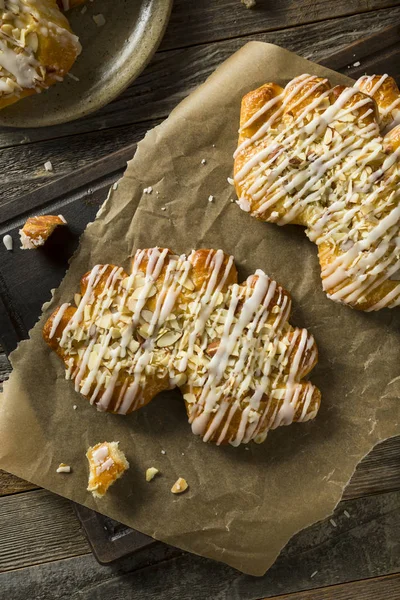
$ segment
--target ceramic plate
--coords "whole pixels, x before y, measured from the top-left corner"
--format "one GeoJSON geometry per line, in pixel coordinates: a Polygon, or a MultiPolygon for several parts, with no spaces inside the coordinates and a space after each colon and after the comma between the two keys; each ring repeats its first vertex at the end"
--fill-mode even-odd
{"type": "Polygon", "coordinates": [[[83,50],[70,72],[80,81],[77,81],[67,75],[63,81],[40,94],[26,98],[0,111],[0,126],[37,127],[59,124],[83,117],[108,103],[123,91],[142,71],[156,50],[161,40],[168,21],[172,5],[172,0],[95,0],[86,2],[86,12],[81,14],[82,7],[69,11],[68,16],[73,32],[79,36],[83,50]],[[106,22],[101,28],[93,21],[93,15],[103,14],[106,22]]]}

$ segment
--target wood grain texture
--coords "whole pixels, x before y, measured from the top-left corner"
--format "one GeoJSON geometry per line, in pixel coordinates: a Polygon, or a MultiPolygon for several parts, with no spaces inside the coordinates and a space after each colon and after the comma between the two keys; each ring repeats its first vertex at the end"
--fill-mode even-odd
{"type": "MultiPolygon", "coordinates": [[[[101,566],[88,554],[67,560],[58,560],[60,552],[55,542],[66,545],[58,536],[51,541],[56,562],[11,571],[0,575],[0,588],[6,600],[18,600],[28,598],[42,599],[121,600],[128,598],[175,600],[253,600],[278,596],[304,590],[321,588],[368,577],[376,577],[400,571],[400,491],[347,502],[336,510],[333,519],[335,527],[329,519],[313,526],[297,535],[284,550],[273,567],[262,578],[247,576],[223,564],[171,549],[154,548],[146,553],[126,558],[111,566],[101,566]]],[[[40,547],[47,539],[41,529],[34,536],[31,528],[29,540],[22,545],[12,532],[14,543],[18,545],[20,567],[27,565],[38,556],[38,551],[29,552],[28,545],[40,547]]],[[[26,517],[20,513],[15,516],[14,532],[19,530],[20,524],[26,517]]],[[[12,498],[42,494],[44,499],[46,492],[32,492],[12,498]]],[[[337,596],[342,600],[350,600],[351,596],[337,596]]],[[[316,591],[311,600],[319,598],[316,591]]],[[[48,551],[45,558],[51,559],[48,551]]],[[[53,510],[48,515],[53,518],[53,510]]]]}
{"type": "MultiPolygon", "coordinates": [[[[379,31],[400,19],[400,7],[397,1],[397,6],[384,10],[363,13],[355,16],[331,19],[325,22],[302,25],[271,32],[247,35],[218,42],[165,52],[158,52],[141,76],[120,96],[107,106],[84,119],[53,127],[30,129],[0,128],[0,149],[19,144],[26,144],[112,128],[124,125],[165,118],[177,104],[206,79],[219,65],[248,41],[253,40],[275,43],[316,62],[321,61],[332,53],[363,37],[379,31]]],[[[244,11],[252,13],[254,23],[257,19],[252,11],[244,11]]],[[[47,176],[58,176],[56,172],[47,176]]],[[[235,6],[240,3],[235,0],[235,6]]]]}
{"type": "Polygon", "coordinates": [[[173,49],[179,47],[184,47],[199,43],[207,43],[218,40],[291,27],[301,24],[315,23],[335,17],[348,16],[398,5],[395,0],[334,0],[268,0],[257,0],[256,9],[248,10],[237,0],[198,0],[191,2],[184,0],[175,0],[170,22],[161,45],[161,49],[173,49]]]}
{"type": "Polygon", "coordinates": [[[0,496],[4,496],[27,491],[30,490],[37,489],[37,486],[19,478],[13,475],[2,470],[0,470],[0,496]]]}
{"type": "Polygon", "coordinates": [[[400,574],[395,575],[369,579],[368,580],[341,585],[309,591],[297,593],[270,598],[270,600],[368,600],[398,600],[400,597],[400,574]]]}
{"type": "MultiPolygon", "coordinates": [[[[83,554],[89,552],[89,545],[80,529],[71,504],[69,501],[44,490],[39,490],[26,493],[0,498],[0,514],[1,532],[0,555],[0,572],[35,564],[83,554]]],[[[56,473],[53,476],[64,476],[56,473]]]]}

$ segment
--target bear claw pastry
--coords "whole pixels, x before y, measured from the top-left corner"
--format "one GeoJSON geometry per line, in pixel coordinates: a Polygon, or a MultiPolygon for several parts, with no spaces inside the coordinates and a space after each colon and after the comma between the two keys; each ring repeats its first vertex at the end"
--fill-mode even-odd
{"type": "Polygon", "coordinates": [[[178,256],[166,249],[137,250],[129,276],[120,266],[97,265],[82,278],[77,308],[66,303],[56,309],[45,325],[43,334],[46,341],[65,362],[67,379],[74,379],[76,390],[88,398],[98,409],[125,414],[144,406],[159,392],[176,387],[182,391],[193,432],[207,441],[236,444],[265,440],[268,430],[297,421],[306,421],[316,416],[320,402],[320,392],[311,382],[302,380],[317,363],[317,348],[313,337],[304,329],[292,327],[288,322],[291,306],[290,294],[259,270],[239,286],[233,258],[224,254],[222,250],[196,250],[188,256],[178,256]]]}
{"type": "Polygon", "coordinates": [[[266,84],[246,95],[242,101],[238,147],[234,156],[234,181],[240,207],[258,219],[283,225],[289,223],[304,225],[310,240],[317,244],[323,287],[329,298],[361,310],[371,311],[400,305],[400,205],[399,201],[400,163],[400,126],[387,130],[400,120],[400,93],[394,80],[386,75],[361,77],[353,87],[331,86],[327,79],[309,75],[302,75],[289,82],[284,89],[273,83],[266,84]]]}

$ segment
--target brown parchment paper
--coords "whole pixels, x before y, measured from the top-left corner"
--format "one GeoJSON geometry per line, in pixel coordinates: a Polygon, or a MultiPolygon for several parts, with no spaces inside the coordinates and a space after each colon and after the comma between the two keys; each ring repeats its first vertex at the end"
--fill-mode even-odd
{"type": "Polygon", "coordinates": [[[328,76],[334,84],[351,81],[273,45],[254,42],[247,45],[225,62],[208,81],[177,107],[166,121],[145,136],[117,189],[112,193],[95,222],[84,233],[80,247],[65,278],[28,341],[22,343],[12,356],[14,370],[0,402],[0,467],[123,522],[151,536],[190,551],[225,562],[249,574],[262,575],[294,533],[330,514],[360,459],[379,441],[400,432],[399,309],[366,315],[329,301],[322,292],[316,247],[307,240],[301,228],[278,226],[257,222],[230,201],[234,194],[226,179],[231,173],[238,126],[241,95],[267,81],[282,83],[303,72],[328,76]],[[98,262],[110,262],[127,267],[136,247],[167,246],[182,254],[196,247],[216,247],[234,255],[243,279],[260,267],[292,293],[294,309],[291,323],[308,328],[316,337],[321,358],[310,379],[322,390],[322,406],[315,422],[284,427],[270,433],[264,444],[238,448],[207,445],[192,434],[179,392],[163,393],[147,407],[127,417],[98,413],[64,378],[64,366],[42,341],[41,328],[56,304],[72,299],[82,274],[98,262]],[[86,491],[87,479],[86,448],[102,440],[119,440],[132,467],[103,500],[96,501],[86,491]],[[186,494],[174,497],[169,490],[179,476],[186,477],[190,487],[186,494]],[[163,474],[149,484],[144,481],[145,469],[155,465],[163,474]],[[72,465],[71,475],[55,474],[60,461],[72,465]],[[153,186],[153,194],[142,193],[147,186],[153,186]]]}

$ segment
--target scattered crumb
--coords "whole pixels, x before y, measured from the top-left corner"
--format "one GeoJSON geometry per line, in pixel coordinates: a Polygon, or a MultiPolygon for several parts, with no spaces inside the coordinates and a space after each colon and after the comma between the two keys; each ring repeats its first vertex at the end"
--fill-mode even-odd
{"type": "Polygon", "coordinates": [[[206,165],[207,163],[206,159],[202,159],[201,162],[202,165],[206,165]]]}
{"type": "Polygon", "coordinates": [[[250,449],[247,447],[245,447],[245,450],[248,451],[250,449]]]}
{"type": "Polygon", "coordinates": [[[242,4],[248,9],[254,8],[256,5],[256,0],[241,0],[242,4]]]}
{"type": "Polygon", "coordinates": [[[113,190],[117,190],[118,186],[118,183],[120,182],[117,181],[113,184],[112,188],[113,190]]]}
{"type": "Polygon", "coordinates": [[[19,230],[19,232],[21,243],[21,249],[34,249],[43,245],[57,227],[66,225],[67,223],[66,219],[61,215],[42,215],[28,218],[22,229],[19,230]]]}
{"type": "Polygon", "coordinates": [[[166,453],[166,451],[165,450],[161,450],[161,454],[165,455],[166,453]]]}
{"type": "Polygon", "coordinates": [[[103,26],[106,22],[106,20],[103,14],[99,13],[101,14],[93,15],[93,20],[96,24],[99,27],[103,26]]]}
{"type": "Polygon", "coordinates": [[[153,191],[153,190],[152,186],[148,186],[150,187],[144,188],[143,193],[147,194],[151,194],[153,191]]]}
{"type": "Polygon", "coordinates": [[[60,464],[56,471],[58,473],[70,473],[71,471],[71,467],[68,465],[64,463],[60,463],[60,464]]]}
{"type": "Polygon", "coordinates": [[[182,451],[182,456],[184,456],[184,453],[182,451]]]}
{"type": "Polygon", "coordinates": [[[337,527],[337,525],[335,521],[333,520],[335,519],[330,519],[330,523],[331,523],[333,527],[337,527]]]}
{"type": "Polygon", "coordinates": [[[177,494],[184,492],[188,487],[186,480],[180,477],[178,479],[172,487],[171,490],[172,493],[177,494]]]}
{"type": "Polygon", "coordinates": [[[68,77],[69,77],[73,80],[78,82],[80,81],[79,78],[74,75],[70,72],[67,73],[68,77]]]}
{"type": "Polygon", "coordinates": [[[154,467],[151,467],[146,470],[146,481],[149,482],[159,473],[159,471],[158,469],[154,467]]]}
{"type": "Polygon", "coordinates": [[[348,518],[352,517],[351,516],[347,510],[344,510],[344,515],[348,518]]]}
{"type": "Polygon", "coordinates": [[[73,410],[77,410],[77,405],[73,405],[73,410]]]}
{"type": "Polygon", "coordinates": [[[80,13],[81,11],[81,14],[84,14],[87,10],[87,6],[85,6],[81,9],[80,13]]]}
{"type": "Polygon", "coordinates": [[[277,211],[273,211],[270,216],[274,219],[279,218],[279,213],[277,211]]]}
{"type": "Polygon", "coordinates": [[[13,241],[12,237],[8,234],[5,234],[3,238],[3,243],[5,247],[8,251],[12,251],[13,247],[13,241]]]}
{"type": "Polygon", "coordinates": [[[119,449],[119,442],[103,442],[89,448],[86,454],[89,464],[89,478],[87,490],[92,492],[93,496],[100,498],[105,494],[110,486],[129,468],[129,464],[122,450],[119,449]]]}
{"type": "Polygon", "coordinates": [[[215,148],[216,147],[215,144],[212,144],[212,147],[215,148]]]}
{"type": "Polygon", "coordinates": [[[45,170],[49,172],[53,171],[53,166],[51,162],[52,161],[46,161],[44,164],[44,166],[45,170]]]}
{"type": "Polygon", "coordinates": [[[161,210],[164,211],[166,210],[166,207],[162,207],[161,210]]]}
{"type": "Polygon", "coordinates": [[[361,61],[356,61],[353,65],[353,67],[359,67],[361,63],[359,62],[361,61]]]}
{"type": "Polygon", "coordinates": [[[233,178],[229,177],[228,176],[227,181],[228,183],[233,186],[234,185],[234,181],[233,178]]]}
{"type": "Polygon", "coordinates": [[[210,203],[214,201],[214,196],[212,195],[211,194],[208,198],[208,202],[210,202],[210,203]]]}
{"type": "Polygon", "coordinates": [[[311,575],[310,577],[313,578],[318,572],[319,571],[314,571],[311,575]]]}

